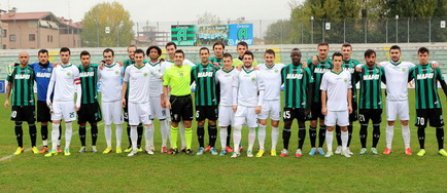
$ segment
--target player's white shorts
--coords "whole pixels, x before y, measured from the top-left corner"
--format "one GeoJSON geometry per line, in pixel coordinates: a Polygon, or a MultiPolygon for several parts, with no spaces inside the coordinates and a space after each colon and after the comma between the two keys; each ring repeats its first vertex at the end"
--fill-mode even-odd
{"type": "Polygon", "coordinates": [[[121,101],[116,101],[114,102],[102,102],[101,105],[102,114],[105,126],[106,125],[111,125],[112,123],[117,124],[122,124],[123,122],[123,115],[121,101]]]}
{"type": "Polygon", "coordinates": [[[150,110],[151,114],[150,119],[152,120],[155,118],[159,119],[157,120],[162,120],[166,119],[169,112],[167,109],[162,107],[161,105],[161,101],[160,96],[150,96],[150,110]]]}
{"type": "Polygon", "coordinates": [[[337,125],[341,127],[348,126],[349,124],[349,115],[348,111],[328,111],[326,116],[325,117],[324,122],[326,126],[328,126],[332,127],[337,125]]]}
{"type": "Polygon", "coordinates": [[[400,120],[408,120],[410,119],[409,112],[409,106],[408,101],[391,101],[387,100],[387,105],[386,103],[387,109],[387,120],[390,121],[394,121],[397,119],[397,115],[398,116],[400,120]]]}
{"type": "Polygon", "coordinates": [[[129,102],[128,105],[128,115],[129,125],[138,125],[141,123],[145,125],[150,124],[152,124],[152,121],[148,118],[150,118],[150,104],[149,102],[145,103],[133,103],[129,102]]]}
{"type": "Polygon", "coordinates": [[[232,125],[234,122],[234,114],[233,110],[231,106],[219,106],[218,113],[218,122],[220,127],[226,127],[232,125]]]}
{"type": "Polygon", "coordinates": [[[273,101],[264,101],[261,107],[261,112],[258,116],[258,119],[264,120],[270,117],[272,120],[279,121],[280,119],[280,102],[279,100],[275,100],[273,101]]]}
{"type": "Polygon", "coordinates": [[[69,122],[74,121],[77,119],[77,115],[75,111],[75,106],[74,102],[59,102],[55,101],[52,105],[51,121],[52,120],[62,120],[62,118],[65,122],[69,122]]]}
{"type": "Polygon", "coordinates": [[[249,107],[241,106],[239,105],[235,114],[234,121],[234,125],[241,125],[245,124],[249,127],[251,128],[256,127],[258,126],[257,121],[257,115],[255,111],[255,107],[249,107]]]}

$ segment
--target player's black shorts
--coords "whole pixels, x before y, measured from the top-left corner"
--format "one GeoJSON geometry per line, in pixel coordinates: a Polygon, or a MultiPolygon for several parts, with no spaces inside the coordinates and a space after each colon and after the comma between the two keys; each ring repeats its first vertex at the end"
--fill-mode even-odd
{"type": "Polygon", "coordinates": [[[77,112],[78,116],[78,123],[84,123],[88,122],[90,123],[94,123],[98,122],[102,120],[102,116],[100,108],[98,103],[96,102],[92,104],[82,104],[80,110],[77,112]]]}
{"type": "Polygon", "coordinates": [[[351,123],[358,120],[357,104],[357,101],[356,103],[355,99],[353,99],[352,104],[352,112],[349,116],[349,120],[351,123]]]}
{"type": "Polygon", "coordinates": [[[187,96],[172,96],[170,97],[171,109],[170,114],[171,112],[171,120],[172,122],[189,121],[193,120],[193,106],[192,99],[190,95],[185,95],[187,96]]]}
{"type": "Polygon", "coordinates": [[[440,127],[444,126],[444,123],[442,115],[442,109],[416,109],[416,116],[417,114],[415,126],[421,126],[426,127],[427,125],[427,121],[429,121],[431,127],[440,127]]]}
{"type": "Polygon", "coordinates": [[[382,120],[382,109],[359,109],[359,112],[358,119],[360,123],[360,124],[365,125],[366,123],[366,126],[369,122],[371,120],[373,124],[380,124],[382,120]]]}
{"type": "Polygon", "coordinates": [[[128,101],[127,92],[126,94],[126,98],[125,96],[126,102],[125,107],[123,107],[123,117],[124,121],[128,123],[129,119],[128,121],[128,101]]]}
{"type": "Polygon", "coordinates": [[[284,108],[283,111],[283,118],[284,122],[294,121],[292,120],[297,119],[299,121],[305,121],[307,117],[305,110],[306,109],[300,108],[284,108]]]}
{"type": "Polygon", "coordinates": [[[37,101],[37,122],[51,122],[51,115],[50,110],[47,105],[45,101],[37,101]]]}
{"type": "Polygon", "coordinates": [[[320,119],[324,119],[324,115],[321,112],[322,107],[321,103],[322,102],[318,103],[313,102],[311,107],[311,111],[309,120],[317,120],[318,118],[320,119]]]}
{"type": "Polygon", "coordinates": [[[11,120],[16,121],[30,122],[34,122],[36,121],[35,116],[35,106],[12,106],[11,116],[11,120]]]}
{"type": "Polygon", "coordinates": [[[216,121],[218,118],[218,110],[217,106],[196,106],[196,121],[203,121],[206,119],[213,121],[216,121]]]}

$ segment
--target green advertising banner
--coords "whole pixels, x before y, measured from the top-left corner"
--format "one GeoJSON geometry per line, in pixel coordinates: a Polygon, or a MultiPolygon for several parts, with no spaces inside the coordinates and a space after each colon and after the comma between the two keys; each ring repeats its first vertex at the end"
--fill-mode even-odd
{"type": "Polygon", "coordinates": [[[171,28],[171,40],[179,46],[194,46],[196,43],[197,38],[196,37],[196,26],[194,25],[172,25],[171,28]]]}

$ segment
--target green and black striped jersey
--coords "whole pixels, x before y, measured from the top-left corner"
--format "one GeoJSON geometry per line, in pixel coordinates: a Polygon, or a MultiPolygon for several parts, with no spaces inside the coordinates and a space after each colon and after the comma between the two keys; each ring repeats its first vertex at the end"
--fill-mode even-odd
{"type": "Polygon", "coordinates": [[[313,65],[312,60],[313,59],[309,59],[307,63],[312,73],[314,81],[314,86],[313,90],[315,91],[313,94],[313,100],[311,100],[315,103],[320,103],[321,101],[320,90],[320,86],[322,78],[324,73],[331,70],[332,68],[332,63],[330,59],[328,57],[325,61],[321,61],[319,60],[317,65],[313,65]]]}
{"type": "Polygon", "coordinates": [[[86,68],[81,65],[78,66],[78,67],[80,74],[81,85],[82,91],[81,104],[92,104],[97,103],[97,90],[98,74],[98,70],[97,65],[90,65],[86,68]]]}
{"type": "Polygon", "coordinates": [[[11,83],[12,83],[12,96],[11,94],[12,102],[12,106],[35,106],[34,91],[34,79],[35,75],[33,69],[28,66],[22,67],[20,65],[14,67],[11,74],[7,77],[7,81],[11,83]]]}
{"type": "Polygon", "coordinates": [[[359,93],[359,109],[382,109],[382,93],[381,82],[387,83],[386,81],[383,67],[378,67],[376,64],[371,68],[366,65],[362,65],[362,72],[357,73],[357,78],[359,82],[360,86],[359,93]]]}
{"type": "Polygon", "coordinates": [[[409,80],[415,79],[414,80],[415,83],[416,109],[437,109],[441,108],[441,102],[438,93],[437,81],[445,82],[441,72],[439,68],[432,69],[431,65],[426,64],[424,65],[420,64],[410,69],[409,80]]]}
{"type": "Polygon", "coordinates": [[[191,83],[194,82],[196,83],[195,96],[195,106],[216,106],[217,104],[216,84],[215,77],[216,71],[219,69],[210,63],[206,64],[208,65],[198,64],[192,69],[191,74],[191,83]]]}
{"type": "Polygon", "coordinates": [[[210,63],[214,64],[217,63],[221,69],[222,65],[223,67],[223,58],[221,58],[211,57],[210,59],[210,63]]]}
{"type": "Polygon", "coordinates": [[[349,71],[349,72],[351,75],[352,93],[352,101],[354,101],[356,100],[357,90],[356,86],[357,82],[358,82],[356,73],[355,68],[360,63],[358,60],[352,59],[348,59],[350,60],[344,60],[342,66],[343,69],[349,71]]]}
{"type": "Polygon", "coordinates": [[[310,104],[308,104],[308,84],[314,82],[310,68],[302,68],[301,64],[296,66],[292,64],[290,64],[282,68],[281,73],[281,78],[284,85],[285,101],[284,103],[286,108],[308,108],[310,104]]]}

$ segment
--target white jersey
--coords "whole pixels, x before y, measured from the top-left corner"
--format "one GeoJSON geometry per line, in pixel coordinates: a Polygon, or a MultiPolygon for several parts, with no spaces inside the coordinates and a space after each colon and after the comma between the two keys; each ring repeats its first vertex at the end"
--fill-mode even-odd
{"type": "Polygon", "coordinates": [[[238,77],[239,71],[234,68],[231,71],[227,72],[222,69],[218,70],[216,73],[215,77],[216,81],[220,86],[220,100],[219,105],[222,106],[231,107],[233,104],[233,83],[237,77],[238,77]]]}
{"type": "Polygon", "coordinates": [[[262,105],[263,95],[265,89],[263,81],[261,79],[261,75],[260,71],[251,69],[247,70],[243,67],[240,73],[239,71],[238,79],[237,77],[233,83],[233,104],[235,104],[247,107],[254,107],[262,105]]]}
{"type": "Polygon", "coordinates": [[[138,67],[135,65],[128,66],[125,71],[124,80],[124,82],[127,82],[129,87],[128,98],[128,102],[131,103],[148,103],[149,101],[149,94],[150,84],[151,70],[148,65],[145,64],[144,66],[140,67],[138,67]]]}
{"type": "Polygon", "coordinates": [[[264,83],[265,87],[264,100],[269,101],[276,100],[280,100],[280,96],[281,78],[281,70],[284,66],[284,64],[276,64],[272,67],[265,66],[267,65],[265,64],[261,64],[258,66],[260,73],[261,71],[261,78],[264,83]]]}
{"type": "MultiPolygon", "coordinates": [[[[51,91],[52,90],[54,94],[53,99],[54,102],[73,102],[75,98],[76,87],[75,86],[80,84],[80,75],[79,71],[77,67],[71,64],[65,65],[59,65],[54,68],[51,76],[51,80],[55,82],[54,88],[48,90],[47,97],[52,94],[51,91]]],[[[82,96],[76,96],[80,98],[82,96]]]]}
{"type": "Polygon", "coordinates": [[[391,62],[387,61],[388,62],[384,62],[380,63],[384,68],[386,80],[386,84],[387,100],[394,101],[407,101],[408,99],[408,78],[410,69],[415,66],[413,63],[407,62],[401,62],[396,65],[392,64],[391,62]]]}
{"type": "Polygon", "coordinates": [[[121,92],[122,86],[121,88],[122,78],[122,67],[116,64],[111,64],[113,65],[104,65],[103,70],[99,69],[99,73],[98,73],[101,86],[100,87],[101,92],[102,102],[111,102],[120,101],[121,99],[121,92]]]}
{"type": "Polygon", "coordinates": [[[327,111],[348,111],[348,90],[352,88],[351,81],[351,75],[348,71],[344,70],[338,74],[331,71],[324,73],[323,77],[321,82],[320,89],[327,92],[327,111]]]}
{"type": "Polygon", "coordinates": [[[167,67],[169,67],[171,64],[167,62],[163,62],[151,63],[150,60],[147,64],[146,62],[146,66],[148,66],[151,72],[152,72],[150,78],[150,96],[153,97],[157,96],[158,98],[163,92],[163,84],[162,86],[163,81],[162,78],[165,71],[167,67]]]}

